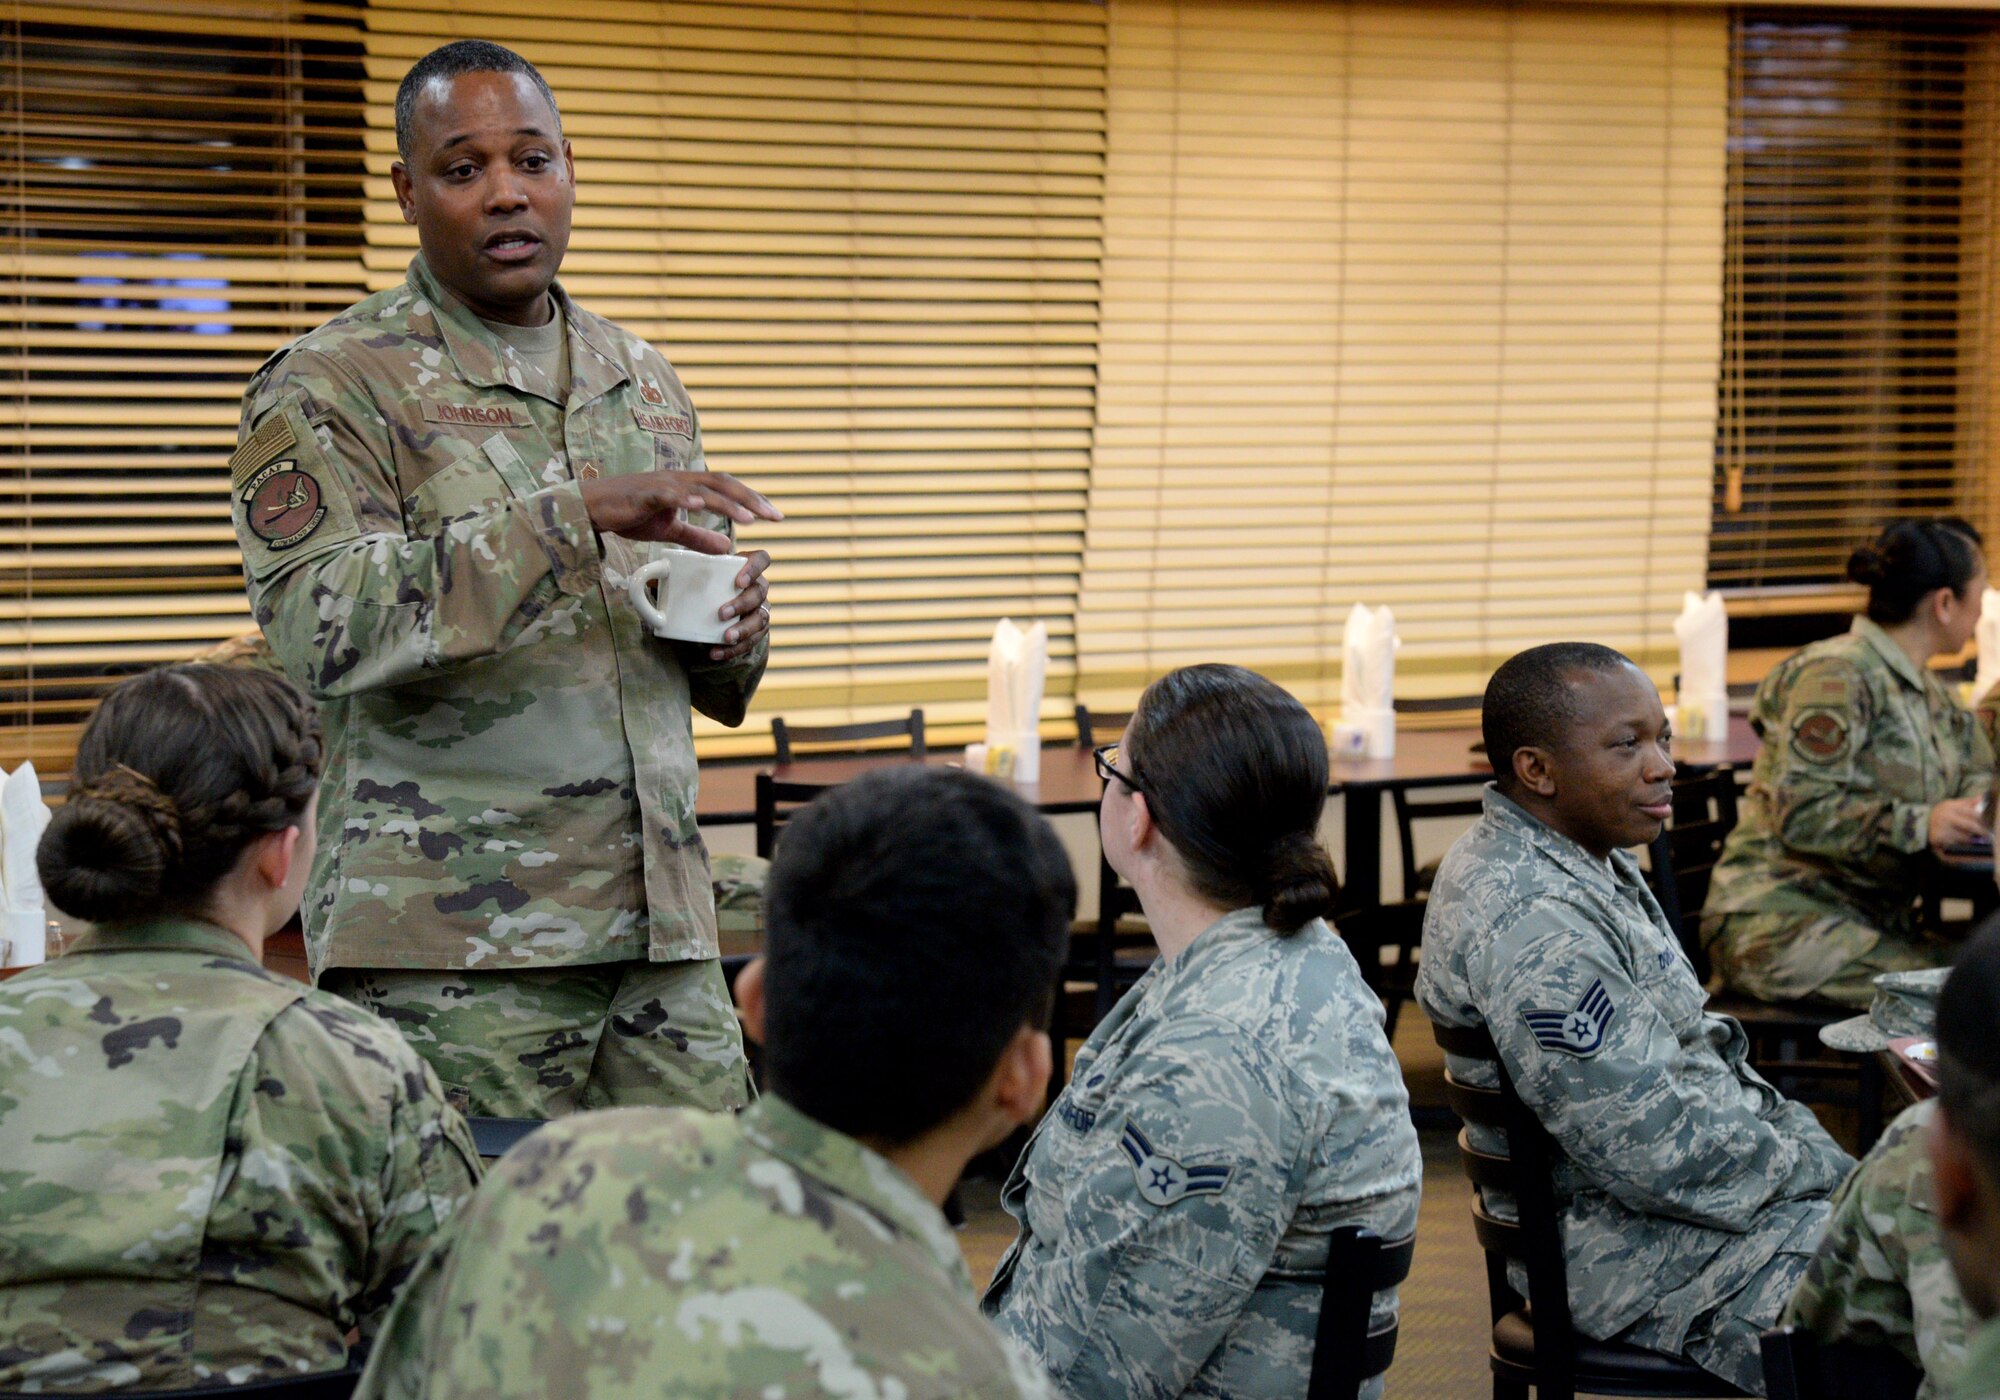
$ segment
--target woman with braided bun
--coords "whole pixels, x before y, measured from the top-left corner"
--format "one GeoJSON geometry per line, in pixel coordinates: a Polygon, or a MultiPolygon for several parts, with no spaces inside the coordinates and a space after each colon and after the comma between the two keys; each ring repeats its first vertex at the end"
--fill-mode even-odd
{"type": "Polygon", "coordinates": [[[464,1122],[396,1031],[363,1009],[262,968],[263,942],[296,911],[311,854],[322,742],[314,709],[284,677],[240,668],[183,664],[146,673],[113,690],[82,732],[70,796],[43,835],[37,864],[51,902],[94,926],[65,956],[0,983],[0,1391],[86,1392],[239,1383],[344,1368],[368,1342],[427,1242],[476,1184],[477,1159],[464,1122]]]}
{"type": "MultiPolygon", "coordinates": [[[[1174,1396],[1295,1397],[1307,1391],[1330,1231],[1354,1223],[1396,1240],[1415,1230],[1421,1165],[1401,1074],[1384,1035],[1382,1008],[1341,939],[1326,924],[1338,885],[1316,833],[1328,789],[1328,757],[1320,727],[1300,703],[1270,681],[1235,666],[1201,665],[1173,671],[1147,688],[1120,743],[1099,750],[1101,839],[1108,864],[1135,888],[1161,956],[1079,1050],[1069,1084],[1037,1131],[1002,1196],[1020,1231],[984,1299],[996,1323],[1035,1355],[1072,1400],[1174,1396]]],[[[1393,1314],[1394,1295],[1375,1299],[1379,1322],[1393,1314]]]]}
{"type": "Polygon", "coordinates": [[[1930,670],[1932,657],[1957,653],[1974,637],[1988,576],[1980,536],[1964,519],[1896,520],[1851,556],[1848,576],[1868,589],[1868,605],[1846,634],[1809,645],[1774,668],[1759,687],[1749,718],[1761,741],[1739,820],[1710,879],[1700,931],[1717,975],[1730,989],[1769,1002],[1803,999],[1858,1008],[1869,1006],[1878,974],[1943,966],[1951,946],[1920,921],[1918,897],[1929,852],[1979,840],[1989,831],[1980,803],[1993,777],[1995,754],[1979,724],[1930,670]]]}

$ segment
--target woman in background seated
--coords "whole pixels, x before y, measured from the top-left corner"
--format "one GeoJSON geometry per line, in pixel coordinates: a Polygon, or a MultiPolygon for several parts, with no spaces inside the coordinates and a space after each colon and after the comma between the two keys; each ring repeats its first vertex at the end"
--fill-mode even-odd
{"type": "MultiPolygon", "coordinates": [[[[1295,1397],[1306,1393],[1330,1230],[1353,1222],[1397,1240],[1415,1229],[1421,1166],[1401,1075],[1384,1036],[1382,1009],[1346,947],[1324,920],[1337,894],[1333,867],[1315,837],[1329,782],[1321,728],[1298,702],[1269,681],[1234,666],[1205,665],[1174,671],[1148,687],[1120,744],[1098,752],[1106,784],[1099,817],[1106,859],[1136,889],[1161,957],[1079,1050],[1071,1081],[1032,1139],[1002,1198],[1020,1231],[984,1299],[997,1324],[1031,1351],[1074,1400],[1170,1396],[1295,1397]]],[[[1393,1295],[1375,1300],[1380,1321],[1392,1315],[1393,1295]]]]}
{"type": "Polygon", "coordinates": [[[187,664],[149,672],[113,690],[83,731],[71,791],[40,842],[37,867],[53,905],[96,926],[66,956],[0,983],[0,1391],[74,1392],[242,1383],[344,1367],[355,1328],[366,1343],[429,1239],[475,1184],[476,1156],[462,1118],[443,1101],[436,1079],[391,1027],[348,1003],[262,968],[262,943],[296,910],[313,852],[313,808],[322,759],[318,720],[305,698],[282,676],[238,668],[187,664]]]}
{"type": "Polygon", "coordinates": [[[1759,687],[1750,718],[1762,741],[1740,823],[1728,839],[1703,909],[1702,936],[1717,972],[1731,988],[1768,1001],[1813,998],[1857,1008],[1868,1005],[1878,973],[1937,965],[1946,960],[1946,947],[1918,924],[1916,907],[1925,851],[1979,840],[1987,834],[1978,807],[1994,768],[1994,754],[1980,726],[1929,671],[1931,657],[1958,652],[1973,637],[1987,576],[1979,534],[1962,519],[1896,521],[1850,558],[1848,576],[1869,588],[1868,612],[1843,636],[1812,644],[1778,666],[1759,687]]]}

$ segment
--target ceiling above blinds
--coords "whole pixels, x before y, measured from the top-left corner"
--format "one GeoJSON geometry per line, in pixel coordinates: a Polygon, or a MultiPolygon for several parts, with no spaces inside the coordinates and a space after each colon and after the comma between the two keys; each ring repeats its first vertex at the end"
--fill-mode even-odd
{"type": "MultiPolygon", "coordinates": [[[[788,520],[744,532],[745,543],[771,551],[775,649],[742,742],[764,751],[767,715],[814,723],[924,705],[933,725],[984,715],[986,649],[998,618],[1042,619],[1051,633],[1051,712],[1069,689],[1093,416],[1103,178],[1105,9],[1057,0],[644,4],[579,0],[555,18],[532,0],[379,0],[369,6],[368,263],[373,286],[397,281],[416,245],[389,188],[394,85],[417,57],[450,37],[498,37],[538,64],[554,88],[576,154],[579,198],[563,283],[582,303],[652,340],[678,368],[700,413],[710,467],[739,475],[779,502],[788,520]]],[[[710,753],[725,735],[698,718],[710,753]]]]}
{"type": "Polygon", "coordinates": [[[1733,25],[1724,347],[1708,580],[1718,588],[1822,591],[1843,582],[1850,551],[1894,516],[1962,511],[1990,516],[1993,285],[1996,110],[2000,71],[1991,22],[1796,16],[1783,10],[1739,14],[1733,25]]]}
{"type": "Polygon", "coordinates": [[[272,349],[334,313],[364,290],[359,244],[361,99],[357,12],[327,3],[108,0],[89,6],[16,4],[0,15],[0,88],[9,118],[6,239],[0,245],[11,311],[0,331],[0,365],[10,383],[0,405],[0,754],[10,763],[29,750],[56,751],[107,681],[251,627],[225,495],[243,382],[272,349]]]}
{"type": "Polygon", "coordinates": [[[1098,431],[1078,628],[1084,698],[1114,705],[1171,665],[1233,659],[1283,680],[1311,702],[1336,699],[1342,622],[1353,602],[1393,607],[1401,635],[1399,697],[1477,694],[1496,661],[1536,641],[1587,637],[1664,664],[1681,591],[1701,582],[1714,425],[1727,29],[1721,14],[1615,7],[1283,3],[1279,0],[1117,0],[1114,6],[1098,431]]]}

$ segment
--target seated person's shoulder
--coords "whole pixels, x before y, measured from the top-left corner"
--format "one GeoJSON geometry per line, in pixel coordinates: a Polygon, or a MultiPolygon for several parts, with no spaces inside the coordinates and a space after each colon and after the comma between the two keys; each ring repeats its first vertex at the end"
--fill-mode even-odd
{"type": "Polygon", "coordinates": [[[1842,637],[1812,645],[1779,665],[1760,690],[1759,710],[1778,715],[1803,708],[1847,709],[1867,702],[1876,688],[1875,671],[1866,665],[1857,647],[1858,637],[1842,637]]]}
{"type": "Polygon", "coordinates": [[[310,988],[274,1020],[260,1043],[260,1054],[267,1058],[279,1053],[312,1066],[321,1074],[354,1082],[367,1092],[387,1083],[407,1096],[409,1083],[425,1079],[425,1064],[398,1030],[371,1011],[318,988],[310,988]]]}

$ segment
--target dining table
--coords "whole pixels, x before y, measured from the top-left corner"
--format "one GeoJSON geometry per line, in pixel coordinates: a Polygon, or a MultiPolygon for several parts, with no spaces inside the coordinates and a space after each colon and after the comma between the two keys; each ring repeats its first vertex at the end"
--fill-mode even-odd
{"type": "MultiPolygon", "coordinates": [[[[1476,726],[1399,730],[1394,757],[1368,758],[1335,755],[1330,760],[1329,793],[1343,803],[1342,906],[1357,909],[1373,908],[1381,903],[1382,804],[1393,791],[1483,784],[1493,776],[1476,726]]],[[[703,827],[755,822],[755,780],[760,772],[789,783],[837,785],[879,768],[918,761],[935,766],[962,766],[963,750],[932,751],[919,761],[906,752],[886,751],[803,757],[781,765],[768,760],[709,761],[701,764],[696,816],[703,827]]],[[[1070,742],[1044,745],[1038,782],[1013,784],[1023,799],[1049,815],[1095,812],[1103,790],[1090,750],[1070,742]]],[[[1746,718],[1732,715],[1727,733],[1712,740],[1677,742],[1674,756],[1682,768],[1706,772],[1722,765],[1745,766],[1755,759],[1759,743],[1746,718]]]]}

